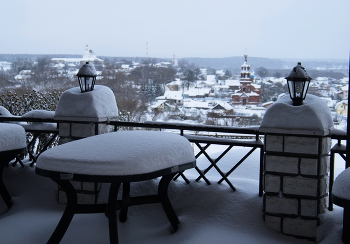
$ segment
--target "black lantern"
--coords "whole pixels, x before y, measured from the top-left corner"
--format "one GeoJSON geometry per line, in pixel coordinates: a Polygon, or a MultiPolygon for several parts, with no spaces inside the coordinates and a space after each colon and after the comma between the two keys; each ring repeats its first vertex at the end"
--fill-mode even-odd
{"type": "Polygon", "coordinates": [[[85,63],[79,70],[77,74],[78,79],[79,81],[79,85],[82,93],[85,92],[92,91],[94,88],[94,86],[97,74],[94,66],[88,62],[85,63]]]}
{"type": "Polygon", "coordinates": [[[294,67],[290,74],[286,77],[289,91],[294,106],[298,106],[302,104],[304,99],[305,99],[306,95],[310,82],[312,79],[301,64],[302,63],[298,62],[297,66],[294,67]]]}

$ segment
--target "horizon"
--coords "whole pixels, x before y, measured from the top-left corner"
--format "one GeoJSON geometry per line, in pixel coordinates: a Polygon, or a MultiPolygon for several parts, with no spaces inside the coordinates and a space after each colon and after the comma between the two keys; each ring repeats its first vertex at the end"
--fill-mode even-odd
{"type": "MultiPolygon", "coordinates": [[[[290,62],[294,62],[295,60],[302,61],[313,61],[318,62],[316,61],[327,62],[350,62],[350,56],[349,59],[326,58],[306,58],[302,59],[302,58],[297,59],[293,58],[273,58],[265,57],[249,56],[248,54],[248,59],[253,58],[269,59],[285,61],[290,62]]],[[[81,56],[82,56],[82,54],[54,53],[4,53],[0,53],[0,55],[31,55],[36,56],[34,55],[45,56],[53,56],[62,55],[61,59],[62,58],[64,58],[64,55],[81,56]]],[[[100,55],[96,55],[97,57],[110,58],[130,58],[151,59],[162,59],[160,60],[172,59],[172,57],[167,58],[155,57],[133,56],[122,56],[100,55]]],[[[175,58],[180,59],[215,59],[236,58],[242,58],[243,54],[241,55],[230,56],[220,57],[180,57],[182,58],[177,57],[175,58]]]]}
{"type": "Polygon", "coordinates": [[[272,59],[324,59],[348,60],[349,54],[350,33],[346,30],[350,28],[350,17],[347,12],[350,7],[350,0],[336,0],[329,2],[294,0],[268,0],[264,1],[252,0],[241,2],[227,0],[211,1],[194,0],[190,1],[181,0],[164,2],[160,0],[145,1],[139,0],[122,1],[102,0],[98,4],[90,0],[48,2],[43,0],[28,1],[22,0],[6,0],[4,6],[0,11],[0,19],[3,23],[2,34],[0,41],[0,53],[26,54],[73,53],[82,53],[86,44],[99,56],[124,57],[155,57],[168,60],[174,55],[180,59],[185,57],[212,58],[219,58],[240,56],[247,53],[253,57],[264,57],[272,59]]]}

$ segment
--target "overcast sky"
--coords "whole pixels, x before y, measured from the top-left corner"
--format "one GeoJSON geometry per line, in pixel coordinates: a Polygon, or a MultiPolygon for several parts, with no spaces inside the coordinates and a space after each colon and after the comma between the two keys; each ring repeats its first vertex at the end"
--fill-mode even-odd
{"type": "Polygon", "coordinates": [[[170,58],[175,54],[177,58],[192,57],[222,57],[241,56],[246,52],[252,57],[303,59],[349,59],[350,33],[350,0],[344,0],[83,0],[2,0],[0,11],[1,30],[0,47],[0,54],[82,54],[87,44],[99,56],[132,56],[170,58]]]}

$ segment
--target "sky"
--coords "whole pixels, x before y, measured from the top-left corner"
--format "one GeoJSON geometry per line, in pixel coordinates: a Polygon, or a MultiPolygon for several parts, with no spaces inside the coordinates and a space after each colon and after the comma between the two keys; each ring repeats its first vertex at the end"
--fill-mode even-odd
{"type": "Polygon", "coordinates": [[[233,0],[108,0],[62,0],[58,1],[36,0],[3,0],[0,9],[1,34],[0,43],[0,54],[83,54],[86,44],[99,56],[147,57],[170,58],[174,55],[179,58],[192,57],[216,58],[238,56],[248,53],[250,57],[301,59],[349,59],[350,28],[349,0],[247,0],[243,1],[233,0]]]}

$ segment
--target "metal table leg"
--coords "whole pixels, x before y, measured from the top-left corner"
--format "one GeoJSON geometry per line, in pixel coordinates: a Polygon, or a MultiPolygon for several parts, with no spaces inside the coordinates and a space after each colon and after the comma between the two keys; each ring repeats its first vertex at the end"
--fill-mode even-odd
{"type": "Polygon", "coordinates": [[[74,188],[71,183],[67,180],[59,180],[51,179],[53,180],[64,190],[67,196],[67,202],[65,210],[55,230],[51,236],[47,243],[50,244],[55,244],[60,242],[69,226],[72,219],[75,213],[76,208],[77,204],[77,195],[74,188]]]}

